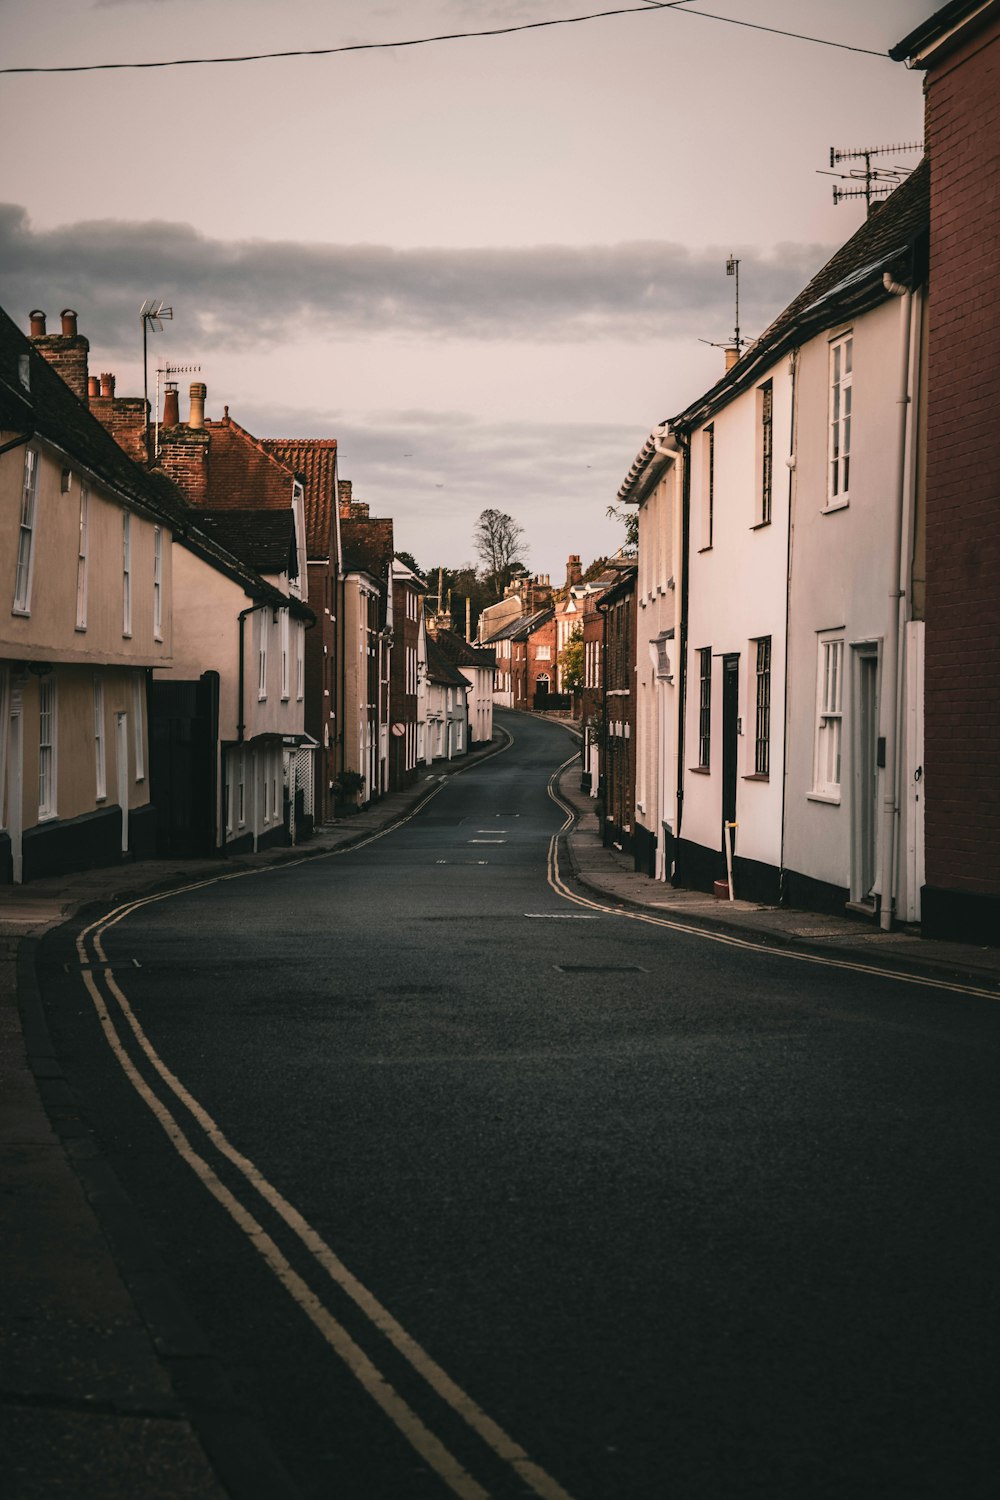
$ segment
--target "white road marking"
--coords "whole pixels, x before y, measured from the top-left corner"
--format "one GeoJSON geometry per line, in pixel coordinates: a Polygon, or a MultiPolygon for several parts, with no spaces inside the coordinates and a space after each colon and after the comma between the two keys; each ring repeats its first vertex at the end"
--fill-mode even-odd
{"type": "Polygon", "coordinates": [[[570,913],[534,913],[528,912],[523,915],[530,919],[575,920],[599,920],[598,914],[570,913]]]}
{"type": "Polygon", "coordinates": [[[479,845],[490,844],[497,845],[504,844],[508,841],[503,838],[498,839],[492,838],[475,838],[468,841],[469,845],[479,845]]]}

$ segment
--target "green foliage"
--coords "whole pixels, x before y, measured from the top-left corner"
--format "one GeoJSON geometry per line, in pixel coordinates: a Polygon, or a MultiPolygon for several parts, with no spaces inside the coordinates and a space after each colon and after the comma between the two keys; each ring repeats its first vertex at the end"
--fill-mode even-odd
{"type": "Polygon", "coordinates": [[[565,646],[559,654],[558,661],[562,688],[567,691],[574,691],[583,685],[584,677],[584,641],[582,627],[576,626],[570,635],[565,646]]]}
{"type": "Polygon", "coordinates": [[[625,541],[623,550],[627,553],[636,553],[638,549],[639,533],[638,511],[618,506],[612,504],[607,507],[607,515],[611,518],[620,522],[625,527],[625,541]]]}

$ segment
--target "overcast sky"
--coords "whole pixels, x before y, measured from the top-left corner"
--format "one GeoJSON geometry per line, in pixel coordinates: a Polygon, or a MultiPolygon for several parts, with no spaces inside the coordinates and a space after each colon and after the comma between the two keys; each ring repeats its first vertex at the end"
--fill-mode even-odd
{"type": "MultiPolygon", "coordinates": [[[[617,546],[621,532],[604,514],[652,424],[684,407],[718,377],[723,355],[704,342],[731,335],[734,311],[726,255],[741,257],[741,329],[758,333],[861,221],[863,204],[831,205],[828,148],[918,142],[922,133],[921,77],[884,58],[825,47],[709,19],[702,10],[883,52],[937,7],[934,0],[699,0],[548,29],[416,47],[207,67],[0,77],[0,132],[8,144],[0,193],[0,302],[25,329],[29,310],[75,308],[91,345],[91,371],[114,370],[120,394],[142,393],[140,302],[155,294],[174,307],[174,319],[151,343],[151,363],[200,364],[212,417],[226,404],[258,436],[337,436],[343,475],[376,513],[395,517],[397,543],[426,565],[470,560],[474,519],[486,505],[509,511],[525,527],[530,568],[561,578],[569,551],[590,559],[617,546]]],[[[6,66],[144,61],[388,41],[573,16],[613,6],[609,0],[134,0],[0,0],[0,53],[6,66]]]]}

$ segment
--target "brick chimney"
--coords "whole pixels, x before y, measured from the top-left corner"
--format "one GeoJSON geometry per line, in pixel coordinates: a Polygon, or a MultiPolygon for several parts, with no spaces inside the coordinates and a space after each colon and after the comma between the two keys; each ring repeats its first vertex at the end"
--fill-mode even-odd
{"type": "Polygon", "coordinates": [[[566,587],[568,588],[580,582],[582,577],[582,569],[580,555],[576,554],[570,554],[567,561],[566,582],[566,587]]]}
{"type": "Polygon", "coordinates": [[[32,343],[81,402],[87,402],[89,341],[77,332],[77,313],[71,309],[64,309],[61,315],[61,332],[57,334],[46,334],[46,316],[43,310],[35,309],[30,314],[30,338],[32,343]]]}
{"type": "Polygon", "coordinates": [[[147,403],[143,397],[117,397],[115,393],[116,379],[112,372],[102,372],[98,383],[97,377],[89,377],[87,384],[87,403],[91,413],[105,428],[127,455],[136,462],[145,465],[147,461],[147,403]]]}
{"type": "Polygon", "coordinates": [[[349,517],[352,500],[352,480],[338,480],[338,502],[340,517],[345,518],[349,517]]]}

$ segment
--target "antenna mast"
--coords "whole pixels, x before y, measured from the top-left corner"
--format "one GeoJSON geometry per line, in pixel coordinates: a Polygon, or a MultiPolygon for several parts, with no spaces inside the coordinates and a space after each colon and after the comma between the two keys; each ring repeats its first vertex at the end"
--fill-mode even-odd
{"type": "Polygon", "coordinates": [[[852,168],[845,172],[821,169],[821,175],[832,175],[841,179],[854,182],[859,185],[846,189],[832,187],[834,206],[847,199],[863,197],[869,210],[874,199],[885,199],[914,169],[904,166],[880,167],[872,165],[872,157],[923,151],[923,142],[917,142],[852,149],[830,148],[829,162],[830,170],[843,163],[853,161],[864,162],[863,167],[852,168]]]}
{"type": "Polygon", "coordinates": [[[735,276],[735,321],[734,345],[738,352],[741,347],[741,342],[739,321],[740,317],[739,308],[739,271],[740,261],[731,255],[727,258],[726,269],[727,276],[735,276]]]}
{"type": "Polygon", "coordinates": [[[145,418],[145,439],[147,462],[151,462],[148,381],[147,336],[149,331],[162,332],[162,320],[173,320],[173,309],[164,307],[162,299],[146,298],[140,309],[140,319],[142,328],[145,418]]]}

